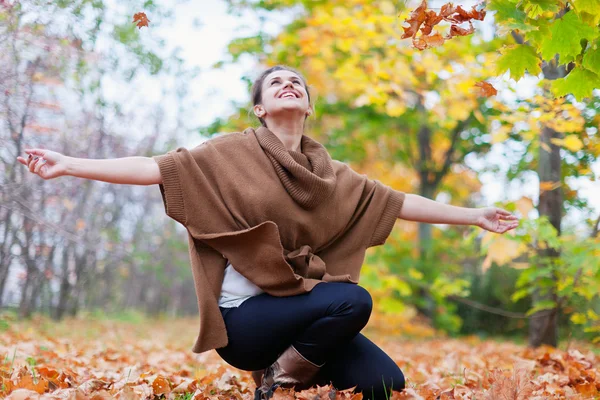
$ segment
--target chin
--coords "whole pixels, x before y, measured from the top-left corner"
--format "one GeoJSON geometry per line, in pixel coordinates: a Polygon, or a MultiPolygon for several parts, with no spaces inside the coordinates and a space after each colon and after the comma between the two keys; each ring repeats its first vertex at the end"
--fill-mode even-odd
{"type": "Polygon", "coordinates": [[[271,112],[271,115],[277,115],[279,114],[284,115],[297,114],[304,115],[305,111],[307,110],[300,107],[289,106],[291,107],[282,107],[278,109],[271,112]]]}

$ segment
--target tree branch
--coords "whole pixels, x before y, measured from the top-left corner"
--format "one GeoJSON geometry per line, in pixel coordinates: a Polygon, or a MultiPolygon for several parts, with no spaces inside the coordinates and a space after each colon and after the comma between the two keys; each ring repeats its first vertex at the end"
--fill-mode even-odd
{"type": "Polygon", "coordinates": [[[433,184],[435,188],[448,172],[449,169],[452,163],[452,157],[460,134],[471,121],[473,117],[473,113],[471,113],[465,120],[459,121],[452,132],[450,148],[446,151],[443,165],[441,169],[435,173],[435,176],[433,184]]]}

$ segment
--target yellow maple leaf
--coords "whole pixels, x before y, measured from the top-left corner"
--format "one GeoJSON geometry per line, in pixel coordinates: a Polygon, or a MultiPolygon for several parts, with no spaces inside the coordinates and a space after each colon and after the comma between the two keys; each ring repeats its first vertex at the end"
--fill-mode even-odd
{"type": "Polygon", "coordinates": [[[521,214],[525,219],[529,213],[534,207],[534,205],[532,199],[528,197],[524,196],[515,202],[515,204],[517,209],[521,214]]]}
{"type": "Polygon", "coordinates": [[[576,152],[582,149],[584,145],[583,143],[577,136],[573,135],[568,135],[564,140],[564,147],[573,152],[576,152]]]}
{"type": "Polygon", "coordinates": [[[487,248],[487,254],[482,266],[482,270],[485,272],[492,264],[494,262],[499,265],[503,265],[510,262],[526,251],[526,245],[510,239],[505,236],[509,234],[514,236],[514,233],[508,233],[505,235],[500,235],[487,231],[482,240],[482,245],[487,248]]]}

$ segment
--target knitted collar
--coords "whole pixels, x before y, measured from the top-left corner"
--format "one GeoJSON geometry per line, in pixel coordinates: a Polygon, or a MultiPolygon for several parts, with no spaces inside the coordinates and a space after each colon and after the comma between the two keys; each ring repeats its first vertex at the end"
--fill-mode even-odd
{"type": "Polygon", "coordinates": [[[328,198],[334,191],[336,183],[336,177],[333,170],[331,157],[323,145],[305,135],[301,139],[301,152],[295,151],[288,151],[278,137],[266,127],[262,126],[254,131],[259,143],[271,161],[280,180],[292,198],[305,209],[312,209],[328,198]]]}

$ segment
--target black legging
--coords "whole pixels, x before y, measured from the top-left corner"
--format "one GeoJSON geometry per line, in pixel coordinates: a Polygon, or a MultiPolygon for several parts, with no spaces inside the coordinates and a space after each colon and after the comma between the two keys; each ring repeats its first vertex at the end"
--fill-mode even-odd
{"type": "Polygon", "coordinates": [[[340,391],[357,385],[357,391],[362,391],[365,399],[380,400],[390,396],[392,390],[402,390],[405,385],[404,375],[392,359],[377,346],[359,332],[367,324],[372,308],[372,297],[363,287],[350,283],[329,283],[318,283],[311,291],[301,295],[286,297],[275,297],[265,293],[248,299],[236,308],[221,308],[227,329],[229,342],[226,347],[217,349],[218,354],[230,365],[246,371],[261,370],[272,364],[283,351],[292,344],[307,359],[318,365],[324,364],[316,379],[319,385],[331,384],[340,391]]]}

